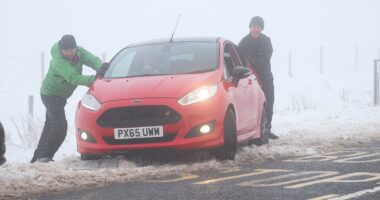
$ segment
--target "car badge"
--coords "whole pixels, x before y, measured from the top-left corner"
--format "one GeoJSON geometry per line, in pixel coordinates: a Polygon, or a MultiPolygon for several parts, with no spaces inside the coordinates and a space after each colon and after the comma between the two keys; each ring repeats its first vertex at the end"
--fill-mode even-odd
{"type": "Polygon", "coordinates": [[[134,102],[132,103],[138,104],[142,102],[142,100],[140,99],[135,99],[131,101],[134,102]]]}
{"type": "Polygon", "coordinates": [[[166,111],[165,114],[165,116],[170,116],[171,112],[170,111],[166,111]]]}

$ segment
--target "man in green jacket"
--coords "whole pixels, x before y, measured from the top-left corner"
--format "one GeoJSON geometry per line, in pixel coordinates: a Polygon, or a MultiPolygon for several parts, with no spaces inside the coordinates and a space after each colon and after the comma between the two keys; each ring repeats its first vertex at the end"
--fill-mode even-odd
{"type": "Polygon", "coordinates": [[[81,47],[77,46],[74,36],[70,35],[64,35],[59,42],[58,42],[52,46],[51,53],[52,58],[48,72],[41,86],[41,98],[43,103],[46,108],[46,120],[38,145],[34,153],[31,163],[38,162],[50,162],[65,139],[67,131],[67,124],[64,107],[65,107],[67,100],[72,94],[78,85],[89,86],[93,83],[96,78],[96,75],[87,76],[82,74],[82,66],[85,65],[90,67],[96,71],[98,76],[102,77],[110,65],[107,63],[102,63],[100,59],[88,51],[81,47]]]}

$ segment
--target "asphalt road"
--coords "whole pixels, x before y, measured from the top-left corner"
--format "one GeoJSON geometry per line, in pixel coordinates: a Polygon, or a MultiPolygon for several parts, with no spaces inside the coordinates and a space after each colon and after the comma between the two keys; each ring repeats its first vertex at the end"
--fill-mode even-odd
{"type": "Polygon", "coordinates": [[[171,177],[167,177],[157,180],[147,180],[140,182],[131,182],[99,188],[95,188],[78,191],[47,195],[38,197],[38,199],[60,199],[64,200],[71,199],[155,199],[176,199],[180,200],[199,199],[232,199],[236,200],[271,199],[291,200],[300,199],[322,200],[327,199],[341,200],[345,199],[376,200],[380,199],[380,142],[366,144],[362,146],[324,154],[274,161],[270,161],[259,164],[247,164],[228,169],[218,170],[205,170],[171,177]]]}

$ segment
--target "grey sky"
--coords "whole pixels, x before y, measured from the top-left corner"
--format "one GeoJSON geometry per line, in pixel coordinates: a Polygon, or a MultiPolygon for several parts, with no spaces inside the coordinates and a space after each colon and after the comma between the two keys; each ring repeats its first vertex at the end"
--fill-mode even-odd
{"type": "Polygon", "coordinates": [[[316,48],[320,46],[334,46],[351,47],[357,45],[366,48],[377,49],[380,45],[380,1],[376,0],[263,0],[259,1],[251,0],[190,0],[186,1],[164,0],[68,0],[61,1],[50,0],[0,0],[0,56],[36,54],[43,50],[48,51],[53,43],[57,41],[63,34],[70,33],[75,35],[79,44],[96,53],[107,52],[112,55],[123,47],[130,43],[170,36],[178,16],[182,14],[181,20],[177,29],[176,36],[223,36],[237,43],[248,31],[248,23],[251,16],[261,15],[266,23],[264,32],[271,37],[275,50],[286,52],[291,49],[316,48]]]}

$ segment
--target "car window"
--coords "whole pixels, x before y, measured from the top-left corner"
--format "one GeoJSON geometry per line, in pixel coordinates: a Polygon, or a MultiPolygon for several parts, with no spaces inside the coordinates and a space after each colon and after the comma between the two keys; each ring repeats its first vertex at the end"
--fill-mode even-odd
{"type": "Polygon", "coordinates": [[[231,76],[232,74],[232,73],[234,66],[231,56],[232,55],[228,52],[224,52],[224,63],[226,71],[227,76],[231,76]]]}
{"type": "MultiPolygon", "coordinates": [[[[132,51],[128,53],[123,57],[118,57],[114,62],[118,64],[118,65],[125,66],[130,66],[134,58],[136,53],[135,51],[132,51]]],[[[122,77],[126,75],[124,74],[128,74],[128,72],[129,68],[127,67],[115,67],[111,72],[110,76],[115,77],[122,77]]]]}
{"type": "Polygon", "coordinates": [[[111,62],[110,68],[106,73],[104,77],[107,78],[125,77],[138,76],[147,76],[169,74],[175,74],[198,73],[215,70],[217,66],[219,45],[215,42],[173,42],[169,43],[151,44],[127,48],[121,51],[111,62]]]}
{"type": "Polygon", "coordinates": [[[238,49],[235,45],[235,48],[237,52],[240,59],[242,65],[240,66],[245,67],[249,67],[247,65],[247,61],[244,55],[239,49],[239,47],[238,49]]]}
{"type": "Polygon", "coordinates": [[[241,66],[241,63],[238,55],[236,51],[232,46],[231,48],[231,56],[235,66],[241,66]]]}
{"type": "Polygon", "coordinates": [[[226,43],[224,49],[224,56],[225,74],[226,78],[228,78],[232,76],[232,72],[235,67],[241,65],[240,62],[239,58],[236,52],[231,43],[226,43]]]}

